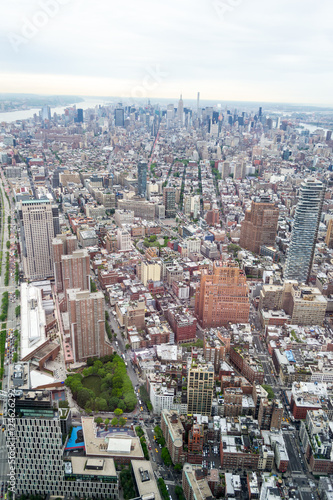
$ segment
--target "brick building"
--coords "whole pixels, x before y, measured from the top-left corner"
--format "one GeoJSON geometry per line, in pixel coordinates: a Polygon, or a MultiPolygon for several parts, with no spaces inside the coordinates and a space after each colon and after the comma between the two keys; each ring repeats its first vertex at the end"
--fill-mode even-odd
{"type": "Polygon", "coordinates": [[[259,254],[260,248],[262,245],[266,245],[270,246],[274,245],[276,236],[279,213],[279,209],[269,202],[256,202],[252,201],[251,208],[250,210],[246,210],[245,214],[245,218],[242,222],[241,227],[240,246],[252,252],[259,254]]]}
{"type": "Polygon", "coordinates": [[[190,314],[185,312],[180,308],[168,308],[167,318],[170,325],[175,335],[175,343],[184,343],[194,341],[196,338],[196,330],[197,320],[190,314]]]}
{"type": "Polygon", "coordinates": [[[229,262],[225,263],[215,261],[214,265],[213,274],[202,275],[199,288],[196,295],[195,309],[195,313],[202,327],[205,328],[227,325],[229,322],[234,323],[248,323],[250,306],[248,294],[248,287],[245,276],[242,271],[234,264],[229,262]]]}

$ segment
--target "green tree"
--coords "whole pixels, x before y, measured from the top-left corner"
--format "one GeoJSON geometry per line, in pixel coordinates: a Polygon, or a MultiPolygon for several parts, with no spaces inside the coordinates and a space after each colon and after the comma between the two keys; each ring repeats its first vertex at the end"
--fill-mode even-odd
{"type": "Polygon", "coordinates": [[[100,425],[103,421],[104,420],[100,417],[96,417],[95,416],[94,421],[97,425],[100,425]]]}
{"type": "Polygon", "coordinates": [[[89,390],[85,388],[80,388],[77,394],[77,401],[80,407],[85,407],[86,403],[91,399],[90,391],[89,390]]]}
{"type": "Polygon", "coordinates": [[[124,417],[120,417],[119,422],[119,424],[122,428],[122,426],[126,425],[126,419],[124,417]]]}
{"type": "Polygon", "coordinates": [[[90,279],[90,283],[91,293],[93,293],[97,292],[97,287],[95,283],[92,279],[90,279]]]}
{"type": "Polygon", "coordinates": [[[119,409],[121,408],[117,408],[114,410],[114,414],[117,416],[119,416],[123,414],[123,410],[119,409]]]}
{"type": "Polygon", "coordinates": [[[161,451],[161,456],[163,461],[166,466],[168,466],[172,465],[172,462],[170,454],[167,448],[165,447],[163,447],[161,451]]]}
{"type": "Polygon", "coordinates": [[[118,420],[115,416],[111,421],[111,426],[117,426],[118,424],[118,420]]]}
{"type": "Polygon", "coordinates": [[[111,422],[110,421],[107,417],[104,422],[106,426],[107,425],[111,422]]]}

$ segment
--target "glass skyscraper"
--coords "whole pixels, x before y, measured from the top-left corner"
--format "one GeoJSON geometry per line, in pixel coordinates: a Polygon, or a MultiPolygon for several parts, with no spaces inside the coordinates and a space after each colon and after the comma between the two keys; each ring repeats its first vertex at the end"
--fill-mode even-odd
{"type": "Polygon", "coordinates": [[[308,281],[311,270],[315,247],[322,209],[325,189],[323,184],[319,181],[312,179],[307,179],[301,186],[299,196],[299,200],[296,208],[293,226],[291,236],[291,240],[288,252],[284,275],[285,279],[292,280],[296,280],[304,284],[308,281]]]}
{"type": "Polygon", "coordinates": [[[140,161],[138,164],[138,195],[141,196],[146,197],[147,181],[147,163],[140,161]]]}

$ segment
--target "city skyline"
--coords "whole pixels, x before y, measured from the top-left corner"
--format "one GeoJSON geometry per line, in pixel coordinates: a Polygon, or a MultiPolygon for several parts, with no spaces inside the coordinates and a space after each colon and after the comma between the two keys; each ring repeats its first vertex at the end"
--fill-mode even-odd
{"type": "Polygon", "coordinates": [[[159,9],[151,0],[145,0],[138,5],[132,0],[124,5],[117,1],[112,5],[101,1],[98,8],[86,1],[80,2],[80,10],[74,0],[45,0],[34,6],[21,1],[4,6],[0,28],[5,42],[1,57],[1,92],[20,92],[95,95],[110,95],[178,99],[180,94],[195,97],[198,91],[210,99],[291,102],[333,105],[330,89],[332,41],[329,36],[331,5],[325,0],[314,10],[308,1],[291,5],[285,0],[268,4],[260,0],[255,0],[250,4],[241,1],[217,0],[203,5],[199,0],[178,4],[173,0],[159,9]]]}

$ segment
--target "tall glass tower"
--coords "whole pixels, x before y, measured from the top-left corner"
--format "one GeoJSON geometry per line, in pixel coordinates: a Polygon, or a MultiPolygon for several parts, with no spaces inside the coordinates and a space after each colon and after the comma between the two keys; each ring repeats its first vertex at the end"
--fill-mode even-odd
{"type": "Polygon", "coordinates": [[[296,280],[304,284],[308,281],[311,269],[322,209],[325,189],[323,184],[319,181],[312,179],[308,179],[301,185],[299,200],[296,209],[291,236],[291,240],[288,252],[284,275],[285,279],[292,280],[296,280]]]}
{"type": "Polygon", "coordinates": [[[146,197],[147,182],[147,163],[140,161],[138,164],[138,195],[144,197],[146,197]]]}

